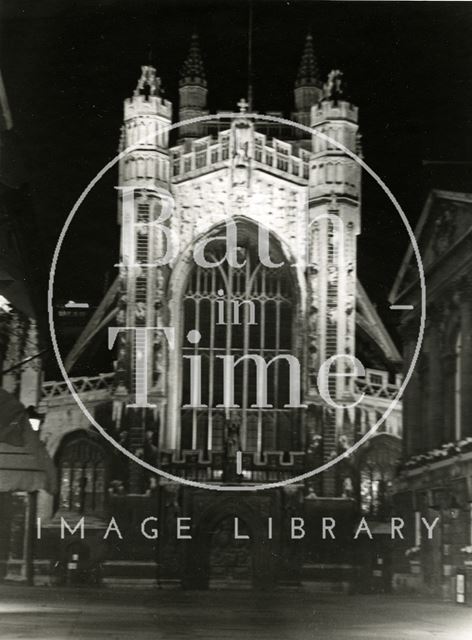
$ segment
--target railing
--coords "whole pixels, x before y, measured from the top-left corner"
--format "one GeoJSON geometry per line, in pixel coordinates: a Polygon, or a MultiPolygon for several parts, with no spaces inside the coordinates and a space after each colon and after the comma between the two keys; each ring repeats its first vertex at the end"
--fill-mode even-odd
{"type": "Polygon", "coordinates": [[[368,380],[370,379],[362,377],[364,378],[356,378],[354,382],[354,386],[356,393],[362,394],[363,392],[366,396],[380,398],[391,399],[395,398],[399,390],[399,385],[387,383],[375,383],[368,380]]]}
{"type": "MultiPolygon", "coordinates": [[[[219,134],[219,140],[215,142],[209,138],[205,138],[195,141],[192,151],[183,153],[183,146],[174,147],[170,150],[172,155],[172,174],[174,178],[180,178],[193,173],[204,173],[215,170],[220,165],[229,160],[229,133],[219,134]]],[[[302,181],[308,180],[309,171],[309,152],[303,149],[297,150],[298,155],[294,154],[292,145],[276,139],[271,139],[271,144],[267,144],[264,135],[255,133],[254,162],[281,173],[290,175],[302,181]]]]}
{"type": "MultiPolygon", "coordinates": [[[[373,397],[391,399],[397,395],[399,388],[399,384],[381,383],[373,383],[368,377],[356,378],[353,384],[357,393],[364,393],[368,396],[373,397]]],[[[85,376],[69,378],[77,393],[91,392],[101,390],[111,390],[115,373],[111,372],[89,377],[85,376]]],[[[42,388],[41,399],[46,400],[54,398],[64,397],[70,395],[69,387],[65,381],[48,381],[43,383],[42,388]]]]}
{"type": "MultiPolygon", "coordinates": [[[[115,373],[106,373],[91,377],[85,376],[69,378],[69,380],[78,394],[103,390],[109,391],[111,389],[115,373]]],[[[42,384],[41,396],[41,400],[44,401],[70,396],[70,389],[65,381],[48,381],[42,384]]]]}

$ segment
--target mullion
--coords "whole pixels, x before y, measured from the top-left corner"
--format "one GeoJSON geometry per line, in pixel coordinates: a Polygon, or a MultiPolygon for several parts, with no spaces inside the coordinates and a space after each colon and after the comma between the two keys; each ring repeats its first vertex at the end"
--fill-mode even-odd
{"type": "MultiPolygon", "coordinates": [[[[276,309],[275,354],[277,357],[280,353],[280,325],[281,323],[280,318],[281,310],[280,279],[277,279],[277,293],[275,305],[276,309]]],[[[274,383],[274,390],[273,388],[275,402],[277,402],[279,397],[278,391],[279,385],[279,360],[275,360],[274,383]]],[[[279,424],[277,411],[274,414],[274,445],[277,449],[278,435],[278,424],[279,424]]]]}
{"type": "MultiPolygon", "coordinates": [[[[246,447],[247,425],[248,393],[248,371],[249,363],[247,359],[243,359],[243,391],[242,414],[242,423],[241,427],[242,443],[244,448],[246,447]]],[[[248,284],[250,281],[251,266],[250,265],[250,252],[247,253],[245,272],[245,277],[242,282],[244,286],[240,287],[242,301],[250,300],[248,293],[248,284]]],[[[248,314],[247,304],[243,304],[244,316],[243,355],[246,356],[249,350],[249,337],[248,314]]]]}
{"type": "MultiPolygon", "coordinates": [[[[196,450],[197,446],[198,411],[195,407],[192,411],[192,450],[196,450]]],[[[198,332],[200,329],[200,300],[199,298],[195,300],[195,328],[198,332]]],[[[200,269],[197,279],[197,294],[200,293],[201,286],[200,288],[202,273],[200,269]]],[[[200,350],[199,348],[199,344],[195,342],[194,349],[194,355],[198,355],[200,350]]]]}
{"type": "MultiPolygon", "coordinates": [[[[186,334],[191,328],[210,335],[202,336],[201,344],[185,344],[184,351],[203,356],[208,356],[208,362],[202,360],[202,366],[209,367],[203,373],[207,374],[202,390],[202,401],[208,403],[209,410],[204,412],[207,430],[205,440],[207,449],[211,451],[215,439],[213,431],[215,414],[213,404],[219,401],[219,392],[215,386],[217,382],[215,375],[220,373],[216,359],[217,355],[233,355],[236,359],[253,354],[270,360],[278,355],[291,352],[290,345],[281,344],[282,337],[287,338],[281,314],[287,310],[286,303],[290,304],[290,286],[285,293],[284,283],[260,264],[251,272],[252,266],[247,252],[246,265],[242,268],[235,269],[229,264],[218,268],[226,285],[224,304],[226,312],[225,324],[222,328],[222,347],[217,346],[218,332],[215,323],[218,311],[218,300],[223,300],[216,292],[220,289],[218,272],[213,269],[196,268],[185,297],[193,301],[193,327],[186,323],[186,334]],[[257,304],[258,322],[257,340],[253,345],[249,323],[251,309],[248,304],[243,304],[242,332],[233,328],[233,293],[239,305],[247,301],[257,304]],[[272,334],[271,345],[266,344],[272,334]]],[[[256,449],[260,455],[265,448],[273,448],[279,444],[277,433],[282,424],[278,418],[278,410],[281,366],[277,359],[269,370],[269,385],[268,392],[273,394],[274,409],[270,411],[258,407],[250,411],[252,371],[256,365],[245,358],[239,367],[240,374],[234,379],[240,390],[235,396],[236,403],[240,405],[241,443],[244,449],[255,440],[248,435],[249,415],[255,415],[257,424],[256,449]],[[266,418],[269,422],[267,438],[262,435],[266,418]]],[[[192,411],[192,450],[201,442],[197,432],[203,418],[195,407],[192,411]]],[[[226,420],[230,417],[230,408],[225,409],[226,420]]]]}
{"type": "MultiPolygon", "coordinates": [[[[233,280],[233,269],[231,265],[232,264],[228,264],[228,290],[226,296],[226,333],[225,354],[226,356],[231,355],[231,351],[232,343],[231,345],[232,333],[232,302],[233,280]]],[[[230,410],[225,406],[225,415],[228,420],[230,410]]],[[[223,390],[223,396],[224,394],[224,388],[223,390]]]]}
{"type": "MultiPolygon", "coordinates": [[[[263,450],[263,436],[262,432],[263,426],[262,413],[262,409],[258,407],[257,422],[257,451],[261,457],[263,450]]],[[[265,305],[266,287],[266,269],[262,268],[260,272],[260,291],[259,295],[261,303],[261,309],[264,309],[265,305]]],[[[265,334],[265,309],[264,311],[264,321],[261,327],[260,335],[261,345],[261,351],[260,355],[264,356],[265,334]]]]}
{"type": "Polygon", "coordinates": [[[208,376],[208,416],[207,439],[207,447],[209,451],[212,449],[212,443],[213,435],[212,431],[213,427],[213,409],[212,411],[214,396],[214,352],[215,330],[215,308],[216,302],[215,298],[216,292],[216,274],[215,269],[212,269],[211,274],[210,307],[210,330],[209,353],[208,376]]]}

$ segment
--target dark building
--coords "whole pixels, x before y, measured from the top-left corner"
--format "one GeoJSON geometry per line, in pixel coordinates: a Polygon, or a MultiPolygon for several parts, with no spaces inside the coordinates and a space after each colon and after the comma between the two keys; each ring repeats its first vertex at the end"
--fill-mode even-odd
{"type": "Polygon", "coordinates": [[[32,581],[32,548],[31,527],[34,517],[36,495],[39,490],[54,491],[54,470],[38,435],[41,419],[37,410],[40,399],[43,369],[44,341],[40,339],[40,329],[45,315],[40,303],[41,268],[37,260],[40,250],[32,238],[36,227],[20,143],[15,131],[5,88],[0,73],[0,479],[0,578],[24,579],[32,581]]]}
{"type": "MultiPolygon", "coordinates": [[[[467,602],[472,602],[472,318],[472,297],[470,284],[472,257],[472,194],[433,189],[428,198],[415,231],[424,267],[426,282],[426,322],[423,346],[413,375],[404,395],[404,440],[402,469],[396,484],[395,512],[407,522],[405,542],[396,548],[395,581],[398,588],[409,588],[450,599],[465,589],[467,602]],[[432,522],[438,518],[432,537],[428,537],[422,518],[432,522]]],[[[400,269],[392,294],[392,302],[413,307],[404,311],[401,323],[405,361],[411,360],[418,334],[421,291],[413,256],[409,249],[400,269]]]]}

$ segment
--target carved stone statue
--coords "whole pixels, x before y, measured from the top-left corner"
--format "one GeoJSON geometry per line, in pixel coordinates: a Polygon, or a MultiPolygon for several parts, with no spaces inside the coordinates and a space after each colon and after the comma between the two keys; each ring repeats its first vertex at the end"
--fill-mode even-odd
{"type": "Polygon", "coordinates": [[[239,424],[233,419],[229,419],[226,429],[225,452],[227,458],[235,458],[237,453],[240,449],[240,443],[239,424]]]}
{"type": "Polygon", "coordinates": [[[354,493],[354,488],[352,480],[350,476],[346,476],[343,480],[342,497],[349,498],[353,497],[354,493]]]}
{"type": "Polygon", "coordinates": [[[234,125],[234,148],[235,166],[241,165],[246,165],[250,157],[250,145],[252,134],[252,127],[250,123],[242,121],[244,122],[236,122],[234,125]]]}

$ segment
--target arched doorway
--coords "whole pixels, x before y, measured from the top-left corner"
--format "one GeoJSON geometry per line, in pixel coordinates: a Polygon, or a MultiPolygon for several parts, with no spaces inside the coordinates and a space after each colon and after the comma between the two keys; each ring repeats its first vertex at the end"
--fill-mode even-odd
{"type": "Polygon", "coordinates": [[[385,519],[390,516],[393,483],[401,453],[401,440],[395,436],[384,433],[375,435],[359,450],[359,501],[362,514],[373,519],[385,519]]]}
{"type": "Polygon", "coordinates": [[[270,497],[263,495],[244,495],[238,501],[224,496],[211,496],[189,488],[184,501],[194,515],[194,531],[191,542],[185,546],[182,583],[183,587],[189,589],[199,589],[218,588],[219,586],[268,588],[272,586],[276,579],[276,559],[279,555],[279,538],[277,534],[277,523],[274,517],[274,540],[268,540],[267,531],[267,522],[263,515],[266,510],[268,515],[272,510],[270,497]],[[250,536],[242,540],[235,539],[235,517],[238,524],[238,534],[250,536]]]}
{"type": "MultiPolygon", "coordinates": [[[[235,539],[234,534],[234,517],[228,516],[216,523],[210,538],[209,565],[209,588],[221,588],[228,587],[241,588],[252,585],[253,579],[253,543],[249,538],[235,539]]],[[[238,520],[238,535],[243,536],[249,536],[249,528],[243,520],[238,520]]]]}
{"type": "Polygon", "coordinates": [[[395,436],[385,433],[374,435],[360,450],[358,462],[358,476],[359,504],[361,513],[368,521],[374,539],[361,542],[357,552],[357,563],[361,569],[359,574],[360,580],[359,589],[370,592],[390,592],[392,585],[392,542],[389,530],[388,521],[392,514],[392,507],[393,483],[396,475],[396,471],[401,455],[401,440],[395,436]]]}

